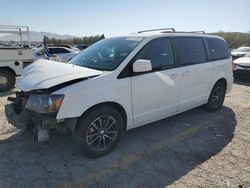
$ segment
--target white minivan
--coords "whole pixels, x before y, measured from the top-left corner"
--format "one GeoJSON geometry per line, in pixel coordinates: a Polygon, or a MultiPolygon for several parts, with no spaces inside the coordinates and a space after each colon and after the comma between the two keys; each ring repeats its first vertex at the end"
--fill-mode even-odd
{"type": "Polygon", "coordinates": [[[233,81],[232,60],[228,46],[222,38],[201,33],[187,32],[180,32],[165,30],[150,32],[144,31],[134,34],[101,40],[88,48],[75,57],[67,64],[58,63],[47,60],[39,60],[25,69],[17,84],[20,91],[16,93],[16,98],[8,98],[13,102],[6,110],[6,117],[14,124],[21,124],[22,128],[31,129],[39,141],[47,140],[53,131],[64,131],[69,130],[77,135],[81,140],[85,153],[94,157],[105,155],[115,147],[125,131],[143,125],[174,115],[198,106],[203,105],[210,111],[217,111],[223,104],[225,94],[231,90],[233,81]]]}

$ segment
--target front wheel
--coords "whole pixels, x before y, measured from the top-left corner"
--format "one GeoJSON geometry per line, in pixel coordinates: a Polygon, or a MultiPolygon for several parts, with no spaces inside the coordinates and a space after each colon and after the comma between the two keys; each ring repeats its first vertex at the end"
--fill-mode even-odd
{"type": "Polygon", "coordinates": [[[78,136],[82,142],[84,151],[86,154],[92,157],[99,157],[111,152],[118,143],[121,137],[124,130],[124,123],[121,114],[114,108],[110,106],[102,106],[95,109],[86,114],[86,117],[82,117],[79,121],[78,125],[79,127],[78,132],[78,136]]]}
{"type": "Polygon", "coordinates": [[[209,111],[216,111],[220,109],[223,104],[225,97],[226,89],[225,85],[221,82],[219,82],[215,84],[210,94],[207,104],[206,103],[205,108],[209,111]]]}

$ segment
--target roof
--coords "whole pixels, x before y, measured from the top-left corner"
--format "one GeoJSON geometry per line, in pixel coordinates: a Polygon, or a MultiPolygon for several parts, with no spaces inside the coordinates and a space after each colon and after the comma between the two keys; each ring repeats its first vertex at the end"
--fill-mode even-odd
{"type": "Polygon", "coordinates": [[[189,32],[185,31],[177,31],[173,29],[175,28],[167,28],[165,29],[160,29],[150,30],[140,31],[136,33],[132,33],[128,35],[122,36],[123,37],[138,37],[149,38],[153,37],[168,36],[181,36],[198,37],[205,37],[218,38],[222,39],[223,38],[215,35],[207,34],[206,35],[204,31],[193,31],[189,32]]]}
{"type": "Polygon", "coordinates": [[[196,33],[182,32],[169,32],[167,33],[134,33],[127,35],[121,37],[139,37],[148,38],[152,37],[169,36],[181,36],[198,37],[204,37],[219,38],[223,38],[215,35],[207,34],[196,33]]]}

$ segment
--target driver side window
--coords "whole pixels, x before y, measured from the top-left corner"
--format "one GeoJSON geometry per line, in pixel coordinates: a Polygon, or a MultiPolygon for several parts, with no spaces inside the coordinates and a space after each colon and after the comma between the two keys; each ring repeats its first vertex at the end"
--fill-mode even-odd
{"type": "Polygon", "coordinates": [[[147,44],[144,48],[140,51],[135,60],[142,59],[146,60],[150,60],[152,65],[152,69],[155,70],[161,70],[168,69],[174,67],[173,53],[172,50],[170,39],[166,38],[158,38],[160,39],[155,39],[147,44]]]}

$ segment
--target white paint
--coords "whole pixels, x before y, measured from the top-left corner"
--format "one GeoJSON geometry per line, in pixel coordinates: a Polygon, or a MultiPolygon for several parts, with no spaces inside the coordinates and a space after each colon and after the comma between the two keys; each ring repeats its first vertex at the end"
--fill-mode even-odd
{"type": "Polygon", "coordinates": [[[38,89],[44,89],[49,88],[55,85],[72,80],[91,76],[100,75],[103,71],[99,71],[82,67],[70,64],[53,61],[42,59],[41,59],[37,61],[28,66],[23,70],[23,74],[18,78],[17,84],[18,88],[24,91],[28,91],[38,89]]]}
{"type": "Polygon", "coordinates": [[[214,37],[209,35],[181,33],[167,33],[165,34],[138,34],[139,37],[145,37],[144,41],[138,45],[116,70],[107,72],[99,71],[72,65],[59,63],[51,61],[41,60],[37,62],[25,69],[23,74],[19,81],[19,87],[25,91],[46,88],[74,79],[96,75],[98,76],[63,88],[53,93],[64,94],[65,96],[61,107],[57,115],[57,119],[61,119],[80,116],[89,108],[97,104],[105,102],[114,102],[120,104],[126,112],[127,118],[127,129],[129,129],[159,120],[195,107],[206,103],[210,93],[215,83],[222,78],[226,79],[227,83],[227,92],[231,91],[233,80],[231,59],[220,60],[206,63],[189,66],[170,69],[156,72],[152,72],[130,77],[119,79],[117,77],[123,69],[132,59],[137,52],[150,40],[164,36],[189,36],[214,37]]]}

